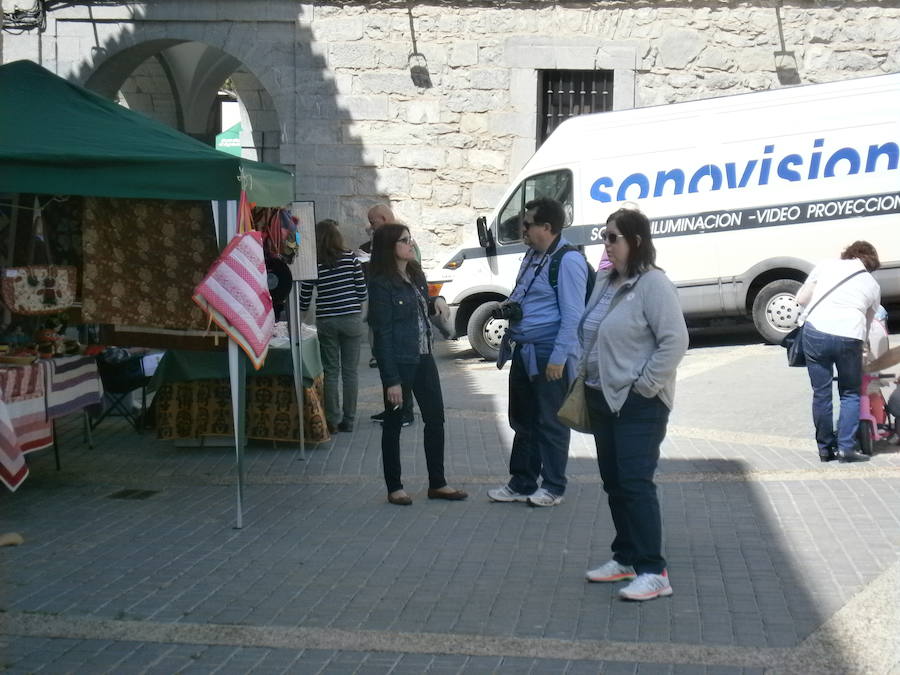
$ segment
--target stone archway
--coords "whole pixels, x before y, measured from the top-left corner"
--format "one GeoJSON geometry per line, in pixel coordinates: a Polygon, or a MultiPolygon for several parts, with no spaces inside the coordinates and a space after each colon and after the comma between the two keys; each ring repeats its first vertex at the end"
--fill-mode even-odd
{"type": "Polygon", "coordinates": [[[273,99],[250,69],[237,58],[209,45],[193,41],[156,40],[133,45],[107,57],[99,67],[83,81],[85,86],[109,98],[116,98],[124,105],[212,145],[218,131],[218,115],[214,108],[219,92],[226,80],[231,82],[240,106],[243,131],[241,139],[245,157],[273,162],[280,162],[281,128],[280,118],[273,99]]]}

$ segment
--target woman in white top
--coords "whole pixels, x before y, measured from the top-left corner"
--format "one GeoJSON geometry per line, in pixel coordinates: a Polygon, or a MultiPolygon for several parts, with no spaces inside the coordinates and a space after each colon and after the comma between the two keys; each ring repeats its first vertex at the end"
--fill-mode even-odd
{"type": "Polygon", "coordinates": [[[856,241],[844,250],[840,260],[825,261],[816,266],[797,295],[798,303],[813,309],[804,318],[803,343],[809,377],[813,390],[812,411],[820,460],[825,462],[837,459],[842,462],[868,461],[868,457],[856,452],[856,435],[858,431],[863,348],[869,325],[880,302],[880,288],[871,273],[880,266],[877,250],[867,241],[856,241]],[[833,424],[832,397],[832,380],[836,368],[840,406],[837,434],[833,424]]]}

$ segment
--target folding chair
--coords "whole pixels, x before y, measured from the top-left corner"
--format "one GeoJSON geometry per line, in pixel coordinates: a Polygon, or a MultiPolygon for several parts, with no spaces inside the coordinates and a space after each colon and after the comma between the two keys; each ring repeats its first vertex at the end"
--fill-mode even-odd
{"type": "Polygon", "coordinates": [[[134,429],[139,433],[143,431],[143,423],[146,413],[146,387],[152,378],[144,373],[143,354],[136,354],[124,360],[110,363],[98,359],[98,370],[106,395],[104,399],[108,403],[102,412],[91,424],[91,429],[95,429],[109,414],[118,414],[127,419],[134,429]],[[130,405],[129,394],[140,390],[141,395],[141,404],[140,411],[137,416],[130,405]]]}

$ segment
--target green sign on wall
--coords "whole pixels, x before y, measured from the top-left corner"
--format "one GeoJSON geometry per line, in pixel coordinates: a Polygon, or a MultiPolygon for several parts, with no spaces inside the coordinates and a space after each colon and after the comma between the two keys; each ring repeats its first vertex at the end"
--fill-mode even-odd
{"type": "Polygon", "coordinates": [[[240,139],[241,131],[241,122],[238,123],[216,135],[215,145],[216,149],[238,157],[241,157],[241,143],[240,139]]]}

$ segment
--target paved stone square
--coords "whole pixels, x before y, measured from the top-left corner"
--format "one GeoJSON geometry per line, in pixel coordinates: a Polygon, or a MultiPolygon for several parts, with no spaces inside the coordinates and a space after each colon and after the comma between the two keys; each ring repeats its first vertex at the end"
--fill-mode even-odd
{"type": "Polygon", "coordinates": [[[477,359],[465,341],[441,344],[439,361],[447,410],[447,477],[472,495],[463,503],[429,501],[419,419],[401,434],[404,478],[414,506],[402,509],[386,503],[380,463],[380,428],[367,417],[380,409],[380,385],[363,349],[359,423],[355,430],[308,449],[254,442],[246,451],[243,529],[234,529],[236,496],[233,450],[223,447],[177,448],[115,420],[99,426],[91,449],[84,444],[76,416],[59,424],[62,471],[56,472],[50,450],[30,456],[31,475],[17,493],[0,493],[0,532],[21,532],[25,545],[0,549],[0,668],[12,673],[248,673],[900,673],[900,452],[882,443],[874,460],[862,466],[819,463],[808,413],[810,397],[805,371],[785,367],[783,349],[737,340],[706,341],[690,350],[680,370],[676,402],[658,476],[673,597],[638,605],[617,600],[618,585],[587,584],[583,571],[608,559],[612,529],[589,436],[572,435],[566,502],[548,510],[488,502],[484,491],[505,481],[511,436],[505,417],[507,372],[477,359]],[[109,498],[124,488],[155,491],[144,500],[109,498]]]}

